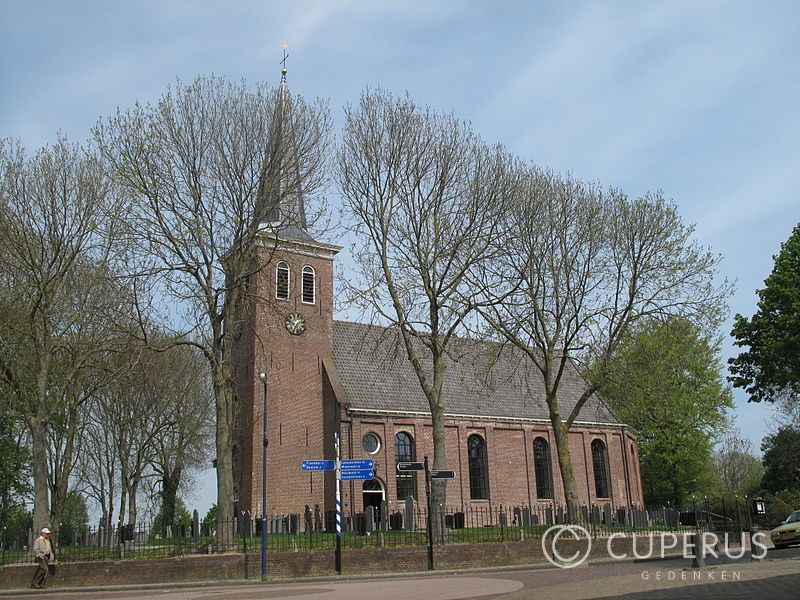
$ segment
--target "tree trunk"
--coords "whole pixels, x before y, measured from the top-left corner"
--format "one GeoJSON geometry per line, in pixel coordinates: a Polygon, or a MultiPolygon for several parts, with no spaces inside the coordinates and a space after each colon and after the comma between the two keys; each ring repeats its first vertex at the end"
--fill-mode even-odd
{"type": "Polygon", "coordinates": [[[579,515],[580,507],[580,499],[573,470],[569,446],[569,432],[558,411],[554,408],[556,400],[547,400],[550,407],[550,418],[553,428],[560,473],[562,479],[565,499],[570,521],[575,522],[579,515]]]}
{"type": "Polygon", "coordinates": [[[181,475],[181,469],[179,468],[169,472],[165,469],[165,471],[162,476],[162,486],[161,497],[162,503],[161,514],[164,516],[165,522],[173,523],[175,519],[176,501],[181,475]]]}
{"type": "MultiPolygon", "coordinates": [[[[445,541],[443,535],[444,516],[446,508],[446,480],[434,478],[431,482],[431,518],[433,539],[435,544],[441,544],[445,541]]],[[[433,470],[446,469],[446,454],[444,424],[444,411],[440,407],[432,411],[433,441],[433,470]]]]}
{"type": "Polygon", "coordinates": [[[233,542],[233,476],[232,453],[234,422],[234,392],[231,378],[229,376],[229,369],[220,359],[214,369],[214,385],[217,423],[216,427],[217,471],[217,529],[220,543],[227,544],[233,542]]]}
{"type": "Polygon", "coordinates": [[[121,491],[118,520],[118,528],[123,526],[126,512],[127,502],[127,473],[124,469],[121,475],[121,491]]]}
{"type": "MultiPolygon", "coordinates": [[[[72,410],[67,423],[67,429],[63,433],[65,440],[64,451],[59,464],[53,464],[53,484],[51,494],[51,502],[50,519],[53,527],[57,531],[59,530],[69,489],[69,482],[72,472],[75,443],[75,437],[77,433],[77,414],[72,410]]],[[[57,534],[51,534],[51,537],[57,538],[57,534]]]]}
{"type": "Polygon", "coordinates": [[[139,482],[138,477],[131,486],[129,494],[128,517],[128,526],[135,527],[137,515],[136,510],[137,512],[136,496],[138,489],[139,482]]]}
{"type": "Polygon", "coordinates": [[[46,426],[42,418],[38,416],[28,417],[28,423],[31,431],[32,451],[32,466],[34,489],[34,505],[33,524],[35,532],[50,524],[48,482],[47,441],[46,426]]]}

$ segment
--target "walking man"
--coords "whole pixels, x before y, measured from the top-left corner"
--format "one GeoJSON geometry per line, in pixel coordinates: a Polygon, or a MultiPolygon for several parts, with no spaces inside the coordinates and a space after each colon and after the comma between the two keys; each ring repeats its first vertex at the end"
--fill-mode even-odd
{"type": "Polygon", "coordinates": [[[32,587],[36,589],[42,589],[46,587],[46,583],[49,572],[49,564],[55,559],[52,549],[50,538],[50,530],[46,527],[41,530],[40,536],[35,541],[33,547],[34,556],[37,566],[32,583],[32,587]]]}

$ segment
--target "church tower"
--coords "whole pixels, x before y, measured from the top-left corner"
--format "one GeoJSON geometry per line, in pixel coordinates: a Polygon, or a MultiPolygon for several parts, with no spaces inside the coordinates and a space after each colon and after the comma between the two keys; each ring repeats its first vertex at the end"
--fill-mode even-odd
{"type": "Polygon", "coordinates": [[[330,458],[330,441],[326,447],[325,420],[323,361],[330,362],[332,357],[333,261],[340,247],[320,242],[309,235],[302,181],[292,115],[292,102],[283,68],[260,184],[257,214],[264,215],[259,225],[257,257],[260,268],[251,281],[257,300],[252,307],[234,357],[239,401],[238,431],[234,462],[238,511],[249,511],[254,516],[261,514],[263,401],[265,390],[267,398],[267,514],[302,512],[304,505],[323,507],[325,490],[324,472],[301,472],[300,461],[304,459],[330,458]]]}

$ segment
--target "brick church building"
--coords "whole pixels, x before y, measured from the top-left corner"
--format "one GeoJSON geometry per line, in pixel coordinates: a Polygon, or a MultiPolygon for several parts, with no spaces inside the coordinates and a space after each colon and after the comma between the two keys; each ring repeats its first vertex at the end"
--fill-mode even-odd
{"type": "MultiPolygon", "coordinates": [[[[427,401],[394,330],[333,319],[334,263],[340,247],[315,240],[308,232],[302,189],[278,200],[267,197],[269,212],[260,226],[259,260],[263,266],[252,281],[263,301],[247,314],[234,357],[239,407],[234,462],[236,509],[261,515],[263,397],[267,393],[268,483],[267,513],[302,513],[305,505],[330,510],[334,505],[334,473],[301,471],[301,459],[334,459],[334,433],[340,431],[342,458],[372,458],[375,463],[375,480],[341,482],[344,514],[353,514],[386,501],[390,511],[399,509],[409,495],[424,502],[424,477],[396,472],[396,462],[433,457],[432,429],[427,401]]],[[[457,474],[447,485],[447,508],[528,506],[535,509],[564,503],[563,490],[540,374],[518,352],[492,343],[461,339],[447,370],[444,390],[447,467],[457,474]]],[[[593,396],[584,406],[569,435],[573,467],[583,503],[623,506],[643,503],[636,435],[615,417],[599,396],[593,396]]],[[[284,70],[270,143],[291,145],[291,106],[284,70]]],[[[568,414],[584,383],[574,368],[564,376],[560,394],[562,414],[568,414]]]]}

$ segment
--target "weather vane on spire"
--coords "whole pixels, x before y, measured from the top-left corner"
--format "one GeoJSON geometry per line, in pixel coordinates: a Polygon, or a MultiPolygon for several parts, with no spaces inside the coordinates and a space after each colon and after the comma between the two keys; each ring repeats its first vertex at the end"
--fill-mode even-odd
{"type": "Polygon", "coordinates": [[[282,41],[283,54],[283,58],[280,62],[282,65],[282,71],[286,73],[286,60],[288,57],[288,55],[286,51],[288,47],[288,44],[284,41],[283,43],[282,41]]]}

